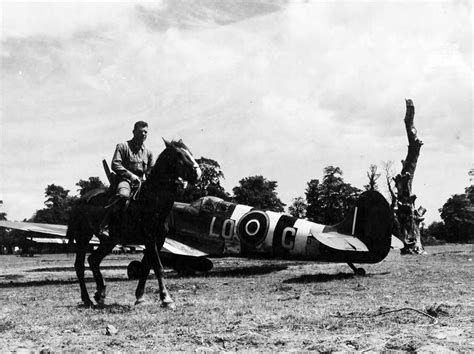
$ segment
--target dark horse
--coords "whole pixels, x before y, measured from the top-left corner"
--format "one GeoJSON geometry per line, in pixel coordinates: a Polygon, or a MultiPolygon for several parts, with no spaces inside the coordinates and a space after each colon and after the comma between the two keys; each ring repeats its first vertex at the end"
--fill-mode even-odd
{"type": "Polygon", "coordinates": [[[72,209],[67,231],[67,236],[70,243],[76,241],[76,253],[75,268],[81,291],[81,298],[85,306],[93,306],[86,288],[84,275],[85,269],[84,261],[89,242],[94,234],[99,236],[100,244],[88,257],[88,262],[98,287],[93,299],[99,304],[103,306],[106,295],[105,284],[99,268],[101,262],[113,249],[119,243],[145,244],[145,250],[142,262],[141,273],[136,291],[136,305],[144,302],[145,283],[152,267],[158,280],[162,306],[174,306],[173,301],[164,284],[162,271],[163,267],[160,259],[159,252],[164,243],[167,232],[167,218],[172,208],[177,192],[180,179],[185,180],[192,184],[196,183],[201,175],[201,170],[189,150],[181,141],[165,142],[166,148],[159,156],[147,180],[142,183],[138,197],[131,201],[126,211],[119,213],[114,213],[109,223],[109,236],[99,235],[100,224],[106,211],[105,207],[114,191],[96,190],[86,193],[72,209]]]}

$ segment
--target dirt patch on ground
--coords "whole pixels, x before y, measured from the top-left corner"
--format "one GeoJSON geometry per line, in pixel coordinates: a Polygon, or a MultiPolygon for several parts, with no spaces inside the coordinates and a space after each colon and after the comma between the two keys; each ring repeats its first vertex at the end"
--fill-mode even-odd
{"type": "MultiPolygon", "coordinates": [[[[125,351],[148,350],[170,351],[183,350],[199,351],[210,350],[340,351],[423,350],[431,348],[467,352],[474,351],[474,336],[472,332],[474,313],[473,294],[474,254],[472,245],[429,246],[427,256],[402,256],[393,251],[382,263],[364,266],[368,276],[356,277],[346,265],[316,264],[307,262],[229,259],[214,259],[215,267],[210,273],[182,277],[170,270],[166,271],[168,287],[178,306],[175,311],[160,308],[157,281],[150,278],[147,288],[148,304],[133,306],[136,281],[126,280],[126,266],[131,260],[140,259],[140,255],[111,256],[104,261],[104,273],[108,286],[107,304],[102,308],[85,308],[81,305],[79,289],[73,267],[74,255],[45,255],[28,258],[0,255],[0,347],[8,352],[24,349],[43,350],[112,350],[125,351]]],[[[91,294],[95,285],[89,271],[87,285],[91,294]]]]}

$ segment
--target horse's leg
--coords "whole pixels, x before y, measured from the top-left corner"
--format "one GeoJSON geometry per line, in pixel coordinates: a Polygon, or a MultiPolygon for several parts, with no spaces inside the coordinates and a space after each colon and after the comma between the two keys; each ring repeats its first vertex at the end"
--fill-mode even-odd
{"type": "MultiPolygon", "coordinates": [[[[153,248],[151,249],[151,253],[153,257],[152,265],[159,284],[160,294],[160,298],[162,302],[162,307],[168,307],[173,308],[175,307],[174,302],[169,293],[165,285],[163,274],[163,266],[159,254],[159,249],[156,240],[153,240],[153,248]]],[[[162,243],[161,241],[161,246],[164,244],[164,238],[162,243]]]]}
{"type": "Polygon", "coordinates": [[[97,249],[92,252],[88,258],[88,262],[93,275],[96,282],[97,290],[94,296],[95,301],[100,305],[104,305],[106,294],[106,287],[102,275],[100,271],[100,264],[103,259],[110,253],[117,243],[113,239],[113,237],[108,237],[103,243],[101,242],[97,249]]]}
{"type": "Polygon", "coordinates": [[[75,269],[78,279],[81,291],[81,298],[83,302],[86,307],[91,307],[93,304],[90,298],[86,287],[85,280],[85,264],[84,266],[86,251],[86,247],[82,247],[82,245],[77,245],[76,255],[76,259],[74,265],[75,269]]]}
{"type": "Polygon", "coordinates": [[[136,290],[135,294],[136,296],[136,300],[135,305],[142,304],[145,300],[144,296],[145,292],[145,284],[151,269],[149,252],[148,247],[145,249],[145,253],[142,259],[141,263],[142,265],[140,277],[136,290]]]}
{"type": "Polygon", "coordinates": [[[137,305],[145,301],[144,299],[145,285],[148,276],[151,268],[152,267],[158,280],[160,292],[160,298],[162,302],[162,307],[167,307],[174,308],[174,302],[170,295],[165,285],[163,277],[163,268],[160,257],[159,258],[158,248],[154,240],[147,243],[145,250],[145,254],[142,261],[142,271],[141,275],[136,291],[136,297],[137,299],[135,303],[137,305]]]}

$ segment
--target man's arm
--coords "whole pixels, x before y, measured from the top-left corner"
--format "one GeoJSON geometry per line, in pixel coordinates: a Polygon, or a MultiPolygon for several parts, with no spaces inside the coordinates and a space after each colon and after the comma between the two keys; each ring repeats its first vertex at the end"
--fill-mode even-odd
{"type": "Polygon", "coordinates": [[[133,176],[135,176],[132,172],[126,169],[123,165],[123,160],[126,155],[126,151],[124,144],[117,144],[113,157],[112,162],[112,169],[116,174],[122,178],[127,178],[125,179],[134,180],[133,176]]]}
{"type": "Polygon", "coordinates": [[[144,171],[146,176],[148,177],[151,172],[152,168],[154,167],[155,161],[153,155],[153,153],[149,150],[148,149],[147,160],[147,169],[148,170],[144,171]]]}

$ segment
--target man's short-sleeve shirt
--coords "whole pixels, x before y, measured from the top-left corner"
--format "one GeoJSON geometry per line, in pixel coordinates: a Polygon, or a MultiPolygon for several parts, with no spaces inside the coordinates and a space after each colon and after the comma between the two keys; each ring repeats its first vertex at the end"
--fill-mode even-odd
{"type": "Polygon", "coordinates": [[[152,152],[143,145],[137,145],[131,140],[124,143],[119,143],[116,148],[112,161],[112,170],[123,178],[130,179],[133,173],[134,174],[141,178],[145,175],[149,173],[154,164],[153,156],[152,152]]]}

